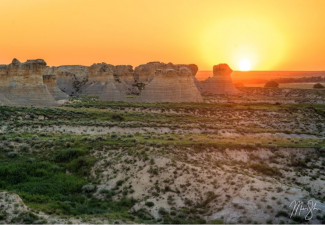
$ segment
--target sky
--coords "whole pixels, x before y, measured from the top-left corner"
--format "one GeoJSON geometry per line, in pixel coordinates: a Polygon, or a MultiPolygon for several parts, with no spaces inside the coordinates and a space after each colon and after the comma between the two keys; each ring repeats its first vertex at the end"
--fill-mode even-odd
{"type": "Polygon", "coordinates": [[[29,59],[43,58],[50,66],[69,65],[75,64],[82,65],[90,65],[94,63],[105,62],[110,64],[137,65],[153,61],[180,63],[196,63],[200,70],[212,70],[213,65],[221,63],[228,63],[233,70],[238,70],[244,67],[253,70],[325,70],[325,0],[176,0],[37,0],[0,0],[0,64],[9,64],[14,57],[23,62],[29,59]]]}

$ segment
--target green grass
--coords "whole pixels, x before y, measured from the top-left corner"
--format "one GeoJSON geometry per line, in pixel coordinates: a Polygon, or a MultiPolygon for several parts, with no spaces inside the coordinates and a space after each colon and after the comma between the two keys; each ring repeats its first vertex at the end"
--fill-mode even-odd
{"type": "MultiPolygon", "coordinates": [[[[245,114],[245,118],[256,112],[286,112],[287,118],[271,118],[283,123],[298,123],[295,117],[299,109],[304,113],[311,113],[325,117],[325,105],[293,104],[273,104],[193,103],[145,103],[103,102],[92,96],[82,96],[64,106],[55,108],[39,107],[18,107],[0,106],[0,123],[8,127],[0,137],[0,189],[18,193],[26,204],[34,210],[56,215],[79,216],[87,218],[91,216],[106,218],[111,220],[120,219],[125,222],[150,223],[157,223],[146,210],[129,211],[138,200],[130,198],[124,193],[127,183],[126,179],[117,182],[113,190],[102,191],[103,199],[97,198],[94,192],[103,172],[93,168],[96,162],[103,163],[110,168],[120,163],[131,164],[139,160],[151,166],[150,173],[153,177],[162,173],[154,164],[154,157],[161,155],[170,158],[172,162],[189,160],[195,166],[203,166],[207,162],[192,161],[184,156],[189,153],[194,155],[209,151],[223,151],[227,149],[254,151],[260,148],[269,148],[277,154],[278,147],[293,148],[319,148],[325,146],[318,138],[290,138],[254,136],[259,133],[312,134],[318,135],[318,129],[322,130],[323,119],[317,119],[318,128],[313,130],[290,130],[290,128],[281,128],[269,123],[268,114],[257,117],[267,126],[235,124],[245,119],[230,113],[245,114]],[[64,125],[92,127],[88,129],[106,129],[107,134],[97,135],[82,134],[80,135],[70,134],[66,131],[57,132],[45,131],[38,132],[34,129],[55,126],[59,127],[64,125]],[[115,126],[122,128],[129,127],[152,128],[153,132],[126,134],[112,133],[109,128],[115,126]],[[154,129],[167,127],[175,132],[159,133],[154,129]],[[94,185],[94,190],[88,191],[81,189],[86,185],[94,185]],[[7,152],[17,152],[16,157],[9,157],[7,152]],[[237,137],[231,137],[227,132],[238,133],[237,137]],[[134,158],[122,162],[126,155],[134,158]],[[180,135],[176,129],[186,131],[180,135]],[[224,119],[224,114],[232,116],[224,119]],[[191,129],[199,129],[198,133],[191,129]],[[110,158],[105,163],[105,157],[110,158]]],[[[170,214],[165,212],[159,223],[205,223],[200,217],[185,211],[179,214],[174,211],[170,214]]],[[[278,168],[266,166],[258,162],[239,165],[267,176],[280,176],[278,168]]],[[[121,172],[114,169],[113,174],[109,174],[109,179],[115,178],[121,172]]],[[[231,162],[213,162],[218,168],[231,162]]],[[[145,208],[157,207],[148,200],[145,208]]],[[[36,219],[29,215],[21,215],[29,221],[36,219]]],[[[209,201],[203,201],[202,206],[208,206],[209,201]]],[[[222,221],[216,220],[211,223],[222,223],[222,221]]]]}
{"type": "MultiPolygon", "coordinates": [[[[113,200],[112,196],[108,196],[104,199],[100,199],[92,195],[92,193],[85,193],[82,189],[83,186],[94,181],[89,176],[90,169],[98,159],[90,155],[90,149],[102,149],[104,145],[117,144],[123,145],[128,143],[119,143],[117,139],[111,138],[94,140],[88,139],[81,141],[86,136],[71,136],[57,135],[38,136],[37,142],[45,142],[49,140],[54,141],[52,149],[41,148],[37,153],[32,146],[33,153],[27,152],[19,152],[18,156],[14,158],[7,158],[0,147],[0,190],[3,190],[16,193],[23,199],[24,203],[35,211],[41,211],[50,214],[75,216],[90,215],[98,215],[107,216],[110,218],[119,218],[125,221],[131,221],[141,223],[145,222],[135,213],[133,214],[129,213],[130,208],[136,203],[136,199],[131,199],[124,197],[118,200],[113,200]],[[63,136],[72,143],[70,148],[64,147],[63,136]],[[33,157],[33,161],[28,160],[33,157]]],[[[33,137],[33,135],[23,133],[19,135],[23,142],[33,137]]],[[[5,136],[7,140],[13,139],[18,135],[13,133],[5,136]]]]}

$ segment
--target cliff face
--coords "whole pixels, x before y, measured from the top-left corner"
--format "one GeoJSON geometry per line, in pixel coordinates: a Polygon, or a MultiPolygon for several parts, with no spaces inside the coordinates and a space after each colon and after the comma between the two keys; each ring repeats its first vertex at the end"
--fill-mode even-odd
{"type": "Polygon", "coordinates": [[[67,65],[69,66],[50,67],[46,68],[45,75],[55,75],[55,76],[57,80],[57,84],[60,89],[68,95],[76,95],[81,93],[84,86],[88,79],[89,69],[90,68],[86,66],[72,65],[71,66],[67,65]]]}
{"type": "Polygon", "coordinates": [[[25,63],[21,63],[15,58],[10,65],[0,65],[0,101],[2,104],[23,105],[57,105],[56,101],[68,99],[69,96],[78,95],[95,95],[99,96],[99,100],[112,101],[147,102],[199,102],[203,101],[201,93],[214,94],[235,94],[239,92],[232,83],[230,75],[232,71],[225,63],[213,67],[213,77],[199,83],[195,78],[198,68],[195,64],[177,64],[156,62],[152,62],[138,66],[133,70],[132,66],[128,65],[118,65],[116,66],[104,63],[99,63],[91,65],[90,67],[74,65],[70,66],[47,67],[45,61],[40,59],[36,60],[29,60],[25,63]]]}
{"type": "Polygon", "coordinates": [[[50,106],[57,105],[53,97],[43,82],[43,78],[42,74],[46,67],[45,61],[41,59],[33,60],[29,60],[25,63],[21,63],[15,58],[10,65],[4,65],[0,66],[0,103],[7,105],[17,105],[28,106],[32,105],[45,106],[50,106]]]}
{"type": "Polygon", "coordinates": [[[151,62],[139,66],[134,69],[134,84],[138,89],[139,93],[139,97],[128,101],[155,102],[198,102],[203,101],[201,96],[194,83],[196,74],[199,68],[194,64],[175,64],[169,63],[167,64],[159,62],[151,62]]]}
{"type": "Polygon", "coordinates": [[[82,94],[99,95],[99,99],[103,100],[118,101],[122,101],[124,96],[133,92],[133,82],[134,84],[133,71],[132,66],[121,65],[115,66],[109,64],[103,63],[94,64],[90,67],[89,71],[88,80],[82,93],[82,94]]]}
{"type": "Polygon", "coordinates": [[[204,94],[236,94],[240,92],[234,87],[231,77],[232,69],[226,64],[218,64],[220,65],[215,65],[213,68],[213,76],[212,78],[208,78],[204,81],[200,82],[196,80],[195,83],[200,92],[204,94]]]}
{"type": "Polygon", "coordinates": [[[153,62],[137,66],[134,70],[131,65],[118,65],[116,66],[104,63],[100,63],[94,64],[89,67],[79,66],[65,66],[48,68],[48,74],[52,74],[56,76],[58,85],[60,89],[69,95],[98,95],[100,100],[113,101],[168,102],[195,102],[203,100],[194,83],[195,79],[195,75],[198,70],[197,66],[193,64],[186,65],[184,64],[176,64],[168,63],[153,62]]]}
{"type": "Polygon", "coordinates": [[[154,77],[150,83],[146,85],[140,96],[141,101],[146,102],[199,102],[203,101],[201,95],[197,89],[194,83],[194,77],[190,69],[186,67],[181,67],[178,69],[164,69],[166,70],[159,69],[155,71],[154,77]]]}
{"type": "Polygon", "coordinates": [[[63,100],[65,100],[69,98],[69,96],[59,89],[57,84],[57,80],[55,75],[43,75],[43,82],[47,87],[48,90],[52,95],[56,101],[63,100]]]}
{"type": "Polygon", "coordinates": [[[194,64],[187,64],[189,65],[183,64],[175,64],[169,63],[167,64],[159,62],[150,62],[146,64],[143,64],[135,68],[134,73],[134,78],[138,83],[142,83],[146,84],[150,83],[153,79],[155,75],[156,70],[164,70],[171,69],[178,70],[182,67],[187,67],[191,72],[194,78],[198,70],[198,67],[194,64]]]}

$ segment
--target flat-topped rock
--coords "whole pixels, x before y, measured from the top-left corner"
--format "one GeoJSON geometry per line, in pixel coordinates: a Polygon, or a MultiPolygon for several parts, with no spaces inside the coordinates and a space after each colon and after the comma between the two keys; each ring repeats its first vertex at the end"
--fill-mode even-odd
{"type": "Polygon", "coordinates": [[[182,67],[186,67],[190,70],[192,75],[195,76],[198,70],[198,67],[194,64],[176,64],[170,63],[166,64],[161,62],[148,62],[150,63],[140,65],[134,69],[134,77],[137,82],[140,83],[148,84],[149,83],[153,80],[156,70],[160,69],[161,70],[165,70],[170,69],[179,70],[181,66],[182,67]]]}
{"type": "Polygon", "coordinates": [[[55,100],[43,82],[43,72],[46,68],[46,62],[41,59],[33,60],[29,60],[24,63],[18,62],[20,60],[14,59],[10,65],[4,65],[0,66],[0,103],[7,105],[17,105],[28,106],[32,105],[39,106],[52,106],[57,105],[55,100]]]}
{"type": "Polygon", "coordinates": [[[194,83],[194,77],[191,71],[188,67],[182,66],[174,66],[178,69],[156,69],[153,80],[147,85],[145,87],[140,96],[141,101],[146,102],[199,102],[203,101],[202,97],[200,93],[197,89],[194,83]]]}

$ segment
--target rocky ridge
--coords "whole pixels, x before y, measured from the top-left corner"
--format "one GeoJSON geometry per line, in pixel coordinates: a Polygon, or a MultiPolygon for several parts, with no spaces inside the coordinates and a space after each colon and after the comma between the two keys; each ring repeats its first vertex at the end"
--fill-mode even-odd
{"type": "Polygon", "coordinates": [[[155,62],[140,65],[134,68],[129,65],[114,65],[103,63],[99,63],[89,66],[71,65],[55,67],[48,67],[43,59],[29,60],[25,63],[21,63],[15,58],[10,65],[0,65],[0,103],[6,105],[23,105],[48,106],[57,105],[60,101],[68,99],[69,96],[82,95],[94,95],[99,97],[99,100],[108,101],[147,102],[202,102],[203,100],[201,93],[226,93],[233,94],[238,92],[233,85],[231,79],[230,74],[232,71],[227,64],[221,64],[214,67],[214,77],[203,82],[198,82],[195,77],[198,67],[194,64],[178,64],[155,62]]]}
{"type": "Polygon", "coordinates": [[[57,104],[54,98],[47,88],[43,81],[43,73],[46,67],[46,62],[41,59],[33,60],[29,60],[23,64],[16,59],[14,59],[11,64],[7,65],[0,65],[0,103],[7,105],[18,105],[29,106],[33,105],[46,106],[53,106],[57,104]]]}

